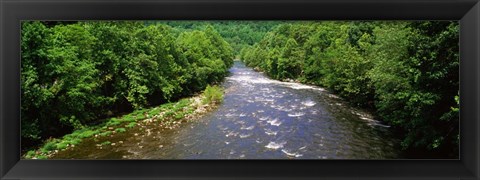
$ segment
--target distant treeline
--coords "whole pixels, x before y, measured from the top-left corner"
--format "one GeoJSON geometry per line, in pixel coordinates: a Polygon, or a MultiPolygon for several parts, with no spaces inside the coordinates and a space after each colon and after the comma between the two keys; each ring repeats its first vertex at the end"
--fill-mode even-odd
{"type": "Polygon", "coordinates": [[[457,22],[444,21],[414,22],[291,22],[280,25],[270,32],[259,42],[254,45],[242,49],[241,58],[248,66],[259,68],[271,77],[277,79],[294,79],[306,83],[318,85],[328,88],[356,105],[374,109],[382,120],[388,123],[403,136],[402,146],[408,152],[422,158],[429,157],[458,157],[459,127],[459,27],[457,22]]]}
{"type": "Polygon", "coordinates": [[[100,119],[141,108],[160,104],[201,91],[209,84],[219,82],[227,75],[229,67],[233,65],[234,52],[232,48],[212,26],[206,26],[200,30],[182,31],[163,24],[150,25],[144,22],[55,22],[23,21],[22,25],[21,38],[21,86],[22,96],[21,101],[22,149],[35,145],[50,137],[57,137],[83,127],[96,123],[100,119]]]}
{"type": "Polygon", "coordinates": [[[215,28],[218,32],[232,47],[234,51],[235,55],[239,55],[240,51],[245,47],[250,46],[260,41],[264,37],[266,33],[270,32],[273,28],[280,24],[285,23],[281,21],[148,21],[147,24],[166,24],[171,26],[175,28],[177,32],[181,32],[187,30],[199,30],[203,29],[207,26],[211,26],[215,28]]]}

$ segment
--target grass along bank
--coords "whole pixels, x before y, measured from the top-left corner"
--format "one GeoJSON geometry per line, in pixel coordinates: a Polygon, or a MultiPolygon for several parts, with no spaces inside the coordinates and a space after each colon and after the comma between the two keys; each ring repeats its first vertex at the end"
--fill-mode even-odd
{"type": "MultiPolygon", "coordinates": [[[[95,126],[82,128],[64,136],[62,138],[54,139],[48,139],[39,149],[29,151],[21,158],[30,159],[47,159],[53,156],[58,152],[73,148],[82,142],[82,140],[86,138],[103,139],[110,137],[112,138],[115,134],[127,132],[128,130],[137,126],[154,125],[170,129],[178,128],[182,123],[189,122],[198,118],[217,107],[223,100],[223,89],[218,86],[208,86],[203,93],[189,98],[182,99],[176,102],[164,104],[157,107],[137,110],[129,114],[118,117],[114,117],[107,120],[103,123],[95,126]]],[[[97,147],[113,145],[116,144],[106,140],[102,140],[102,142],[98,142],[97,147]]],[[[118,141],[121,143],[124,141],[118,141]]]]}

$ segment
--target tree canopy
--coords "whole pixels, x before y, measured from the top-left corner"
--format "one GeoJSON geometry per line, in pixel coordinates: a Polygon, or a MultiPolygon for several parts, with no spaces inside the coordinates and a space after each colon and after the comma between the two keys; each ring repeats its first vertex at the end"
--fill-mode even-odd
{"type": "Polygon", "coordinates": [[[234,56],[232,48],[213,27],[209,26],[203,30],[175,33],[175,29],[167,25],[161,24],[147,25],[141,22],[94,22],[52,23],[36,21],[24,21],[22,25],[22,36],[21,47],[22,52],[21,75],[22,105],[21,109],[22,135],[22,143],[25,145],[37,143],[41,140],[62,135],[76,129],[96,123],[100,119],[124,112],[160,104],[203,90],[207,85],[220,82],[232,65],[234,56]]]}
{"type": "Polygon", "coordinates": [[[356,21],[354,22],[291,22],[282,24],[277,27],[256,44],[243,48],[241,52],[241,58],[248,66],[255,67],[267,73],[270,77],[281,80],[294,79],[304,83],[319,85],[327,88],[347,99],[355,105],[374,109],[381,119],[393,126],[403,138],[402,146],[406,151],[416,154],[423,152],[419,157],[458,157],[459,125],[458,109],[459,105],[459,49],[458,22],[444,21],[406,22],[366,22],[356,21]]]}

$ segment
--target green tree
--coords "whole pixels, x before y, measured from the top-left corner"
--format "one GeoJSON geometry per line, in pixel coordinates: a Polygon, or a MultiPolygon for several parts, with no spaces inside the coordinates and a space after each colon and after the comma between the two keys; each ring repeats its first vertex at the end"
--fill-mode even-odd
{"type": "Polygon", "coordinates": [[[35,145],[48,138],[61,136],[73,130],[101,122],[101,120],[114,115],[171,101],[201,91],[209,84],[220,82],[228,74],[228,69],[233,63],[233,49],[211,25],[201,30],[189,31],[179,31],[167,25],[154,23],[136,21],[68,22],[37,22],[24,21],[22,25],[22,78],[22,145],[35,145]]]}

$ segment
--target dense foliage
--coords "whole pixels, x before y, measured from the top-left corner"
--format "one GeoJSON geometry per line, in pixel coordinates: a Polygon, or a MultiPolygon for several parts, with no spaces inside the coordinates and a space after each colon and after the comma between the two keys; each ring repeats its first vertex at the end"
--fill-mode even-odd
{"type": "Polygon", "coordinates": [[[198,21],[90,22],[22,22],[21,104],[22,149],[52,137],[59,137],[74,130],[88,129],[92,124],[100,124],[110,117],[176,100],[206,89],[207,101],[221,101],[223,92],[216,86],[209,86],[223,80],[233,63],[234,55],[238,55],[249,66],[263,71],[272,78],[283,80],[292,80],[325,87],[347,99],[354,105],[372,109],[403,138],[402,146],[411,156],[426,157],[458,157],[459,131],[459,28],[457,22],[442,21],[416,22],[358,22],[310,22],[198,21]]]}
{"type": "Polygon", "coordinates": [[[234,53],[238,55],[242,48],[252,45],[261,40],[267,32],[271,31],[275,27],[283,22],[277,21],[260,21],[262,22],[254,21],[151,21],[150,24],[166,24],[176,28],[178,32],[192,30],[203,30],[206,26],[211,26],[233,47],[234,53]]]}
{"type": "Polygon", "coordinates": [[[458,107],[459,85],[459,39],[457,22],[439,21],[435,22],[293,22],[282,24],[269,33],[259,42],[252,46],[242,49],[241,58],[248,66],[255,67],[265,72],[271,77],[282,80],[292,79],[307,83],[324,86],[341,95],[356,105],[375,109],[380,118],[394,127],[403,137],[402,147],[413,155],[418,155],[422,157],[458,157],[459,125],[458,107]]]}
{"type": "Polygon", "coordinates": [[[204,100],[203,98],[202,103],[207,104],[209,104],[214,103],[212,104],[217,104],[222,102],[224,97],[223,96],[224,93],[222,88],[216,85],[212,86],[208,85],[207,86],[204,92],[204,100]]]}
{"type": "Polygon", "coordinates": [[[142,22],[72,22],[65,23],[37,22],[26,22],[22,23],[21,48],[22,52],[21,75],[22,104],[21,109],[22,135],[22,147],[37,143],[50,137],[57,137],[76,129],[80,129],[95,123],[100,119],[117,114],[164,103],[203,90],[209,84],[219,82],[227,73],[229,68],[233,63],[233,50],[227,42],[211,26],[207,26],[202,30],[186,31],[178,32],[169,26],[161,24],[149,25],[142,22]]]}
{"type": "MultiPolygon", "coordinates": [[[[161,105],[149,108],[139,109],[127,114],[102,120],[102,123],[78,129],[62,137],[47,139],[39,148],[30,150],[23,155],[23,158],[30,159],[49,159],[57,153],[74,147],[81,144],[86,139],[93,138],[96,143],[97,148],[101,149],[106,146],[115,146],[115,143],[108,141],[116,134],[124,133],[133,128],[137,127],[141,129],[153,122],[155,122],[154,126],[172,129],[178,128],[184,122],[190,122],[203,113],[213,109],[217,104],[223,100],[223,88],[216,85],[212,86],[208,85],[205,90],[201,95],[181,99],[176,102],[165,103],[161,105]]],[[[123,144],[123,141],[115,141],[116,143],[123,144]]],[[[147,130],[148,135],[151,130],[147,130]]]]}

